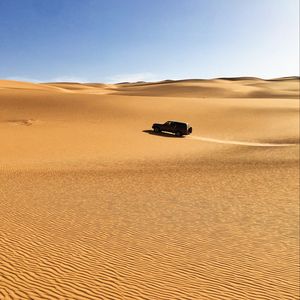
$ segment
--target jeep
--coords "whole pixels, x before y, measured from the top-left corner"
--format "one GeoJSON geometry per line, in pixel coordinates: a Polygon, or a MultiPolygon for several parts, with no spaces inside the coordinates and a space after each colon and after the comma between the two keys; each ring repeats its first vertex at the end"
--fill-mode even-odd
{"type": "Polygon", "coordinates": [[[174,136],[180,137],[184,135],[188,135],[192,133],[192,127],[187,123],[175,121],[168,121],[163,124],[154,123],[152,126],[152,128],[156,134],[162,131],[173,133],[176,135],[174,136]]]}

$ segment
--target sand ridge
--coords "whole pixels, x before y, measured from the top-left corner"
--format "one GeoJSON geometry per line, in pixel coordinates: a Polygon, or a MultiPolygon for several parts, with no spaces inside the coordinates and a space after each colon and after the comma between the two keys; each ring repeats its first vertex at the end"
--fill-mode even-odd
{"type": "Polygon", "coordinates": [[[150,83],[146,82],[110,84],[92,83],[75,83],[65,82],[43,83],[34,83],[5,80],[0,80],[0,89],[21,89],[53,91],[68,93],[72,93],[77,92],[91,94],[113,94],[126,95],[147,96],[178,97],[195,97],[210,98],[214,97],[231,98],[287,98],[298,99],[299,85],[299,77],[294,77],[286,77],[266,80],[252,77],[228,78],[219,78],[208,80],[191,79],[187,80],[168,80],[150,83]]]}

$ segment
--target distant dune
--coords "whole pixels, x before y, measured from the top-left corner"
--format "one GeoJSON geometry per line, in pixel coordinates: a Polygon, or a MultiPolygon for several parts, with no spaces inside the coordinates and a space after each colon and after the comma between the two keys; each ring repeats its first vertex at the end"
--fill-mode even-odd
{"type": "Polygon", "coordinates": [[[299,77],[289,77],[266,80],[253,77],[238,77],[236,78],[220,78],[209,80],[194,79],[184,80],[167,80],[159,82],[142,82],[130,83],[108,84],[92,84],[52,83],[51,86],[56,86],[70,90],[79,89],[92,92],[91,88],[95,88],[94,93],[105,92],[109,94],[113,93],[121,95],[152,96],[188,97],[196,97],[209,98],[213,97],[232,98],[282,98],[297,99],[299,94],[299,77]]]}
{"type": "Polygon", "coordinates": [[[205,79],[195,79],[111,84],[58,82],[54,83],[35,83],[0,80],[0,221],[0,299],[179,299],[299,299],[299,100],[299,77],[288,77],[265,80],[251,77],[205,79]],[[170,134],[152,134],[151,124],[174,119],[189,122],[194,129],[190,137],[177,138],[170,134]]]}
{"type": "Polygon", "coordinates": [[[182,97],[203,98],[277,98],[298,99],[299,95],[299,77],[287,77],[264,80],[259,78],[251,77],[220,78],[209,80],[198,79],[176,80],[168,80],[157,82],[146,82],[107,84],[97,83],[83,83],[62,82],[35,84],[23,82],[0,80],[0,88],[19,89],[46,90],[66,92],[71,91],[79,91],[87,93],[146,96],[182,97]]]}

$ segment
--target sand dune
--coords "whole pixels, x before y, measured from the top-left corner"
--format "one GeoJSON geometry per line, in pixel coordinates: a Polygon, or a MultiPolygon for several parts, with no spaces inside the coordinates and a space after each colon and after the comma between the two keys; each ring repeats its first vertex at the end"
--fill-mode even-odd
{"type": "Polygon", "coordinates": [[[149,96],[147,95],[158,96],[187,97],[194,97],[209,98],[213,97],[240,98],[298,98],[299,84],[299,78],[295,77],[278,79],[276,81],[266,80],[255,78],[242,77],[240,78],[221,78],[213,80],[191,80],[165,81],[154,83],[122,84],[117,86],[116,93],[124,95],[130,95],[149,96]]]}
{"type": "Polygon", "coordinates": [[[292,77],[269,80],[245,77],[207,80],[190,80],[110,84],[48,83],[38,84],[0,80],[0,221],[0,299],[254,299],[299,299],[299,184],[299,78],[292,77]],[[189,122],[193,127],[193,136],[178,138],[166,133],[155,134],[150,130],[153,122],[162,122],[171,118],[189,122]]]}
{"type": "Polygon", "coordinates": [[[299,87],[299,77],[288,77],[265,80],[259,78],[249,77],[242,77],[238,78],[218,78],[211,80],[192,79],[188,80],[167,80],[159,82],[147,83],[149,82],[127,83],[113,84],[87,83],[83,84],[79,83],[62,82],[38,84],[3,80],[0,80],[0,88],[21,89],[44,90],[67,92],[75,92],[101,94],[147,96],[176,97],[209,98],[279,98],[298,99],[299,87]]]}

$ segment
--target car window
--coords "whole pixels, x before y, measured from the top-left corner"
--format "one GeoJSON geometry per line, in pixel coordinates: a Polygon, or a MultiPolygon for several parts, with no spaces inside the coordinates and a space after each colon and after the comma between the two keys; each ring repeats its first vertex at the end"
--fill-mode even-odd
{"type": "Polygon", "coordinates": [[[177,127],[182,129],[186,129],[186,124],[184,123],[177,123],[177,127]]]}

